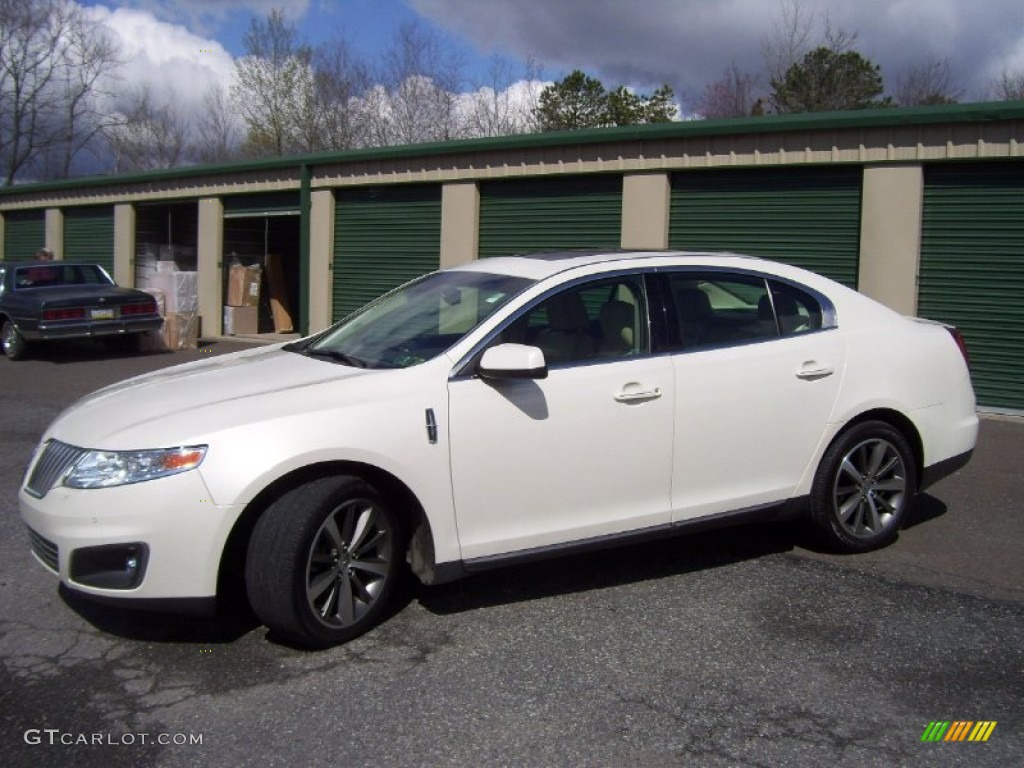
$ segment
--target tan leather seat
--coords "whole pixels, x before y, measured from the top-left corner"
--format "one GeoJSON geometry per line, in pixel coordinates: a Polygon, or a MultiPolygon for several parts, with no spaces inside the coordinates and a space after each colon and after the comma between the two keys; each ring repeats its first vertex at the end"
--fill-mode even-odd
{"type": "Polygon", "coordinates": [[[544,304],[548,315],[549,326],[538,334],[536,344],[544,353],[546,361],[550,364],[573,361],[592,357],[595,351],[594,339],[589,335],[589,318],[580,294],[568,292],[557,295],[544,304]]]}

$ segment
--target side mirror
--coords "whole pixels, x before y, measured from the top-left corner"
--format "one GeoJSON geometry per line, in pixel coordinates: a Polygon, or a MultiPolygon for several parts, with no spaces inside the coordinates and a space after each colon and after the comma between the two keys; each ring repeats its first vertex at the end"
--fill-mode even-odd
{"type": "Polygon", "coordinates": [[[487,349],[481,358],[477,369],[482,378],[495,380],[508,379],[542,379],[547,377],[548,373],[543,351],[536,347],[518,344],[506,343],[487,349]]]}

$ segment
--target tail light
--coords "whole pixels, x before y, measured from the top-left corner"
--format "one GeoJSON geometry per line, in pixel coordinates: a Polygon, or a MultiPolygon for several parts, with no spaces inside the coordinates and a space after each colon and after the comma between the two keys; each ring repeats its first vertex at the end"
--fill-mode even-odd
{"type": "Polygon", "coordinates": [[[130,315],[156,314],[157,307],[155,302],[142,302],[122,305],[121,310],[121,316],[130,315]]]}
{"type": "Polygon", "coordinates": [[[970,367],[970,359],[968,350],[964,339],[961,333],[954,327],[948,327],[947,329],[953,338],[963,357],[966,365],[970,367]]]}

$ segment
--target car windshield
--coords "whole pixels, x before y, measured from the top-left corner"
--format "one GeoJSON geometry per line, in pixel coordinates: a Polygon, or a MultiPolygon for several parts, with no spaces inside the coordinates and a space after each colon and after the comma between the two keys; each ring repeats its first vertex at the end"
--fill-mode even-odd
{"type": "Polygon", "coordinates": [[[14,285],[17,290],[58,286],[113,285],[113,281],[100,266],[92,264],[61,264],[57,262],[43,262],[16,268],[14,285]]]}
{"type": "Polygon", "coordinates": [[[404,368],[421,363],[445,351],[512,297],[532,283],[530,279],[471,271],[450,270],[430,274],[393,291],[345,320],[308,345],[291,349],[312,356],[318,356],[351,366],[369,368],[404,368]]]}

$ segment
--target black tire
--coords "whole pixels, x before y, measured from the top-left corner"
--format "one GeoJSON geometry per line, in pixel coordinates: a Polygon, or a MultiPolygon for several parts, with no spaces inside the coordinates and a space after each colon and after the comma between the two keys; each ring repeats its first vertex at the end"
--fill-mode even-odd
{"type": "Polygon", "coordinates": [[[13,361],[21,360],[28,356],[28,346],[24,339],[10,320],[5,320],[0,329],[0,342],[2,346],[4,354],[7,358],[13,361]]]}
{"type": "Polygon", "coordinates": [[[404,540],[399,520],[384,498],[370,485],[358,477],[341,476],[317,479],[285,494],[268,508],[255,525],[248,548],[245,571],[247,595],[255,614],[279,639],[304,648],[324,648],[343,643],[364,633],[381,621],[389,609],[403,565],[404,540]]]}
{"type": "Polygon", "coordinates": [[[886,546],[895,540],[909,513],[917,487],[917,471],[913,451],[902,433],[886,422],[868,421],[854,426],[839,435],[825,453],[818,468],[811,493],[811,516],[825,542],[830,548],[849,553],[862,552],[886,546]]]}

